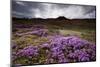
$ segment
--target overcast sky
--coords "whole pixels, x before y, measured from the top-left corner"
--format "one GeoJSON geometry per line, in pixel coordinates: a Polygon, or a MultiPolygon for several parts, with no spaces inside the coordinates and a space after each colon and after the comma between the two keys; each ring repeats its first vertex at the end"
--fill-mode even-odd
{"type": "Polygon", "coordinates": [[[61,4],[47,3],[32,2],[22,1],[13,1],[12,4],[12,15],[13,17],[17,17],[22,18],[20,17],[35,18],[56,18],[60,16],[65,16],[66,18],[73,19],[77,18],[81,19],[88,18],[95,18],[96,17],[95,13],[96,15],[96,7],[95,6],[91,6],[87,5],[89,6],[83,5],[77,5],[65,4],[67,5],[61,4]]]}

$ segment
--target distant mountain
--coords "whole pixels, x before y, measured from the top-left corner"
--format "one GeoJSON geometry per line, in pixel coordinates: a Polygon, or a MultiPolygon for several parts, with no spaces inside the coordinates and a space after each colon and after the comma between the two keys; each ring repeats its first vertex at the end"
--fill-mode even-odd
{"type": "Polygon", "coordinates": [[[64,20],[69,19],[63,16],[59,16],[57,19],[62,20],[64,20]]]}
{"type": "Polygon", "coordinates": [[[45,18],[47,19],[41,18],[26,18],[22,17],[24,18],[12,17],[12,19],[22,19],[31,20],[29,19],[38,20],[70,20],[74,21],[87,20],[97,20],[95,19],[90,19],[92,18],[88,19],[90,18],[78,19],[70,19],[63,16],[60,16],[56,18],[45,18]]]}

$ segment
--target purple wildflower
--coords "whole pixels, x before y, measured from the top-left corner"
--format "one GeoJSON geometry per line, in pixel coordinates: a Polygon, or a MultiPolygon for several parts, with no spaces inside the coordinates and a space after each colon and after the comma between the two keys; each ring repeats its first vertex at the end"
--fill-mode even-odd
{"type": "Polygon", "coordinates": [[[36,30],[33,30],[32,34],[34,34],[40,36],[47,36],[47,30],[45,29],[40,29],[36,30]]]}
{"type": "Polygon", "coordinates": [[[33,56],[37,56],[38,54],[38,47],[36,46],[30,46],[26,47],[18,52],[17,55],[20,56],[24,56],[28,57],[33,56]]]}
{"type": "Polygon", "coordinates": [[[45,56],[45,62],[43,63],[58,63],[73,62],[79,62],[90,61],[94,61],[96,58],[96,45],[80,38],[73,36],[66,37],[60,36],[55,36],[50,39],[50,43],[46,43],[42,44],[39,46],[28,46],[22,49],[17,52],[17,56],[22,56],[22,57],[24,56],[29,58],[32,57],[36,58],[39,57],[41,58],[41,56],[45,56]],[[44,49],[45,48],[47,49],[44,49]]]}

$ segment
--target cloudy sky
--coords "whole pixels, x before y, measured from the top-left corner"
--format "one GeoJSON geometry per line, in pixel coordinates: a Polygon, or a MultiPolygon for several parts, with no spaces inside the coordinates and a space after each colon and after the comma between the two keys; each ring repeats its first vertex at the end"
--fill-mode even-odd
{"type": "Polygon", "coordinates": [[[77,5],[66,4],[62,4],[48,3],[44,3],[34,2],[20,1],[13,1],[12,4],[12,15],[13,17],[17,17],[22,18],[22,17],[35,18],[56,18],[60,16],[65,16],[67,18],[72,19],[79,18],[77,19],[91,18],[95,18],[96,17],[95,13],[96,15],[96,7],[95,6],[77,5]]]}

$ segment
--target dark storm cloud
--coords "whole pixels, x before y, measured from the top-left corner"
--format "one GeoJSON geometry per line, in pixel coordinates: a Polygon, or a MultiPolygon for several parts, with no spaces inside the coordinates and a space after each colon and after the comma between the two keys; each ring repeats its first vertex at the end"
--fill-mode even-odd
{"type": "Polygon", "coordinates": [[[52,3],[54,4],[48,3],[44,3],[34,2],[20,1],[13,1],[12,4],[12,16],[17,17],[21,17],[36,18],[38,17],[43,18],[56,18],[60,16],[66,16],[64,17],[72,19],[75,18],[95,18],[95,14],[96,10],[95,6],[91,6],[87,5],[89,6],[83,5],[85,6],[79,5],[73,5],[69,4],[71,5],[67,4],[68,5],[62,4],[56,4],[52,3]]]}
{"type": "Polygon", "coordinates": [[[43,8],[41,7],[41,5],[37,3],[31,3],[31,2],[20,2],[20,1],[16,1],[16,2],[14,1],[12,2],[12,14],[13,14],[13,16],[16,16],[16,15],[20,17],[34,17],[35,14],[34,13],[35,13],[35,10],[39,9],[39,10],[43,10],[43,8]],[[34,10],[33,9],[34,9],[34,10]],[[32,10],[33,10],[33,11],[32,10]]]}

